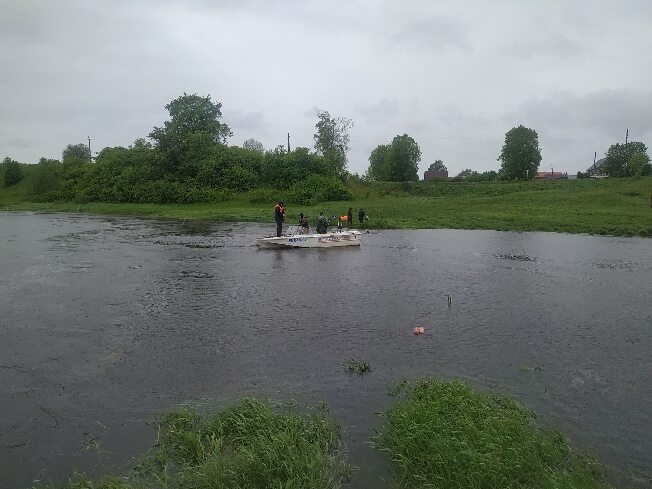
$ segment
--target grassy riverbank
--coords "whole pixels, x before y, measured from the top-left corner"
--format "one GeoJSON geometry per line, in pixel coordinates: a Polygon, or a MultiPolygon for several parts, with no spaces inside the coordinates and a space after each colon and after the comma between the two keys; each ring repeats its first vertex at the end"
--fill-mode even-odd
{"type": "MultiPolygon", "coordinates": [[[[387,228],[438,228],[565,232],[633,236],[652,236],[652,176],[625,179],[577,180],[525,182],[490,182],[468,183],[462,182],[349,184],[354,199],[350,201],[320,203],[312,206],[288,205],[288,223],[295,223],[299,212],[307,213],[313,225],[320,210],[328,216],[344,214],[349,206],[354,208],[354,219],[357,224],[357,210],[362,206],[369,217],[365,227],[380,229],[387,228]]],[[[230,201],[202,204],[123,204],[58,202],[38,203],[30,201],[26,184],[22,183],[15,186],[0,189],[0,208],[6,210],[19,210],[57,212],[74,212],[141,216],[154,218],[203,219],[234,221],[267,222],[272,226],[272,207],[275,202],[253,203],[250,195],[243,194],[230,201]]],[[[278,191],[278,198],[283,199],[283,191],[278,191]]]]}
{"type": "MultiPolygon", "coordinates": [[[[462,382],[427,379],[403,386],[403,393],[395,407],[385,414],[386,421],[373,443],[389,455],[388,460],[394,488],[533,488],[597,489],[609,487],[602,479],[598,465],[591,459],[581,457],[571,450],[562,434],[544,431],[533,424],[534,415],[509,398],[479,393],[462,382]]],[[[350,476],[352,468],[346,463],[340,444],[340,426],[325,407],[301,408],[286,405],[280,407],[252,399],[246,399],[216,414],[203,414],[195,410],[185,409],[164,414],[158,426],[158,439],[150,455],[144,456],[128,476],[110,477],[94,482],[81,475],[74,476],[62,489],[194,489],[245,488],[330,489],[340,487],[350,476]]],[[[53,489],[60,486],[49,484],[34,487],[53,489]]]]}

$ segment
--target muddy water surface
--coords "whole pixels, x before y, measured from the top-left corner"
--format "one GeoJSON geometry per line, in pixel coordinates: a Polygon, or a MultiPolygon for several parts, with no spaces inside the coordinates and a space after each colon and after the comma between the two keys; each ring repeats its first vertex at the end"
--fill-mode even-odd
{"type": "Polygon", "coordinates": [[[652,472],[652,244],[651,240],[550,234],[473,231],[389,231],[366,235],[361,249],[256,251],[254,237],[273,231],[273,225],[172,222],[50,214],[0,213],[0,487],[28,487],[34,479],[63,480],[74,468],[95,474],[124,471],[154,440],[152,423],[155,413],[194,399],[220,406],[243,395],[327,401],[345,427],[349,460],[361,468],[355,472],[352,487],[384,487],[384,458],[365,444],[380,420],[376,413],[392,405],[386,391],[393,381],[428,374],[463,377],[479,387],[512,394],[539,413],[541,422],[566,432],[574,443],[622,471],[652,472]],[[341,367],[348,357],[363,358],[373,366],[373,373],[362,378],[349,376],[341,367]],[[414,337],[414,326],[427,326],[426,335],[414,337]]]}

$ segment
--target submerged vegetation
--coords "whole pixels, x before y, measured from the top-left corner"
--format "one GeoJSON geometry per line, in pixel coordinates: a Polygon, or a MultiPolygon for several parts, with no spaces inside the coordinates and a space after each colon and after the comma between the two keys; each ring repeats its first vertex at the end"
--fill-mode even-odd
{"type": "Polygon", "coordinates": [[[344,365],[345,368],[349,373],[353,373],[362,376],[368,373],[371,373],[372,371],[371,365],[365,360],[358,360],[353,358],[349,358],[344,365]]]}
{"type": "MultiPolygon", "coordinates": [[[[396,488],[518,488],[593,489],[610,487],[602,478],[600,466],[592,459],[574,453],[561,433],[545,431],[534,424],[535,415],[510,398],[480,393],[462,382],[424,379],[413,382],[404,381],[394,387],[393,394],[399,396],[397,404],[385,414],[386,422],[372,440],[375,446],[389,455],[389,470],[396,488]]],[[[274,405],[250,397],[216,414],[209,414],[197,409],[181,409],[163,415],[158,424],[158,439],[150,454],[144,456],[127,476],[105,478],[93,481],[77,473],[64,486],[40,485],[32,489],[184,489],[259,488],[318,489],[337,488],[351,476],[351,470],[342,453],[340,426],[325,406],[302,407],[292,404],[274,405]]]]}
{"type": "Polygon", "coordinates": [[[535,415],[510,398],[480,393],[460,381],[445,382],[434,379],[425,379],[412,383],[404,383],[399,386],[402,392],[398,403],[385,414],[386,422],[374,439],[375,446],[388,453],[391,460],[390,471],[396,486],[400,488],[419,488],[423,487],[448,489],[499,488],[596,488],[609,487],[602,479],[595,461],[575,454],[561,433],[544,431],[534,424],[535,415]]]}

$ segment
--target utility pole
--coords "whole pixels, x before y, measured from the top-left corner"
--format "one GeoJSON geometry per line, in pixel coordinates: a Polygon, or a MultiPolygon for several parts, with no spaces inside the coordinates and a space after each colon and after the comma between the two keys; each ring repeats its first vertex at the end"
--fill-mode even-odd
{"type": "Polygon", "coordinates": [[[288,131],[287,138],[287,144],[288,152],[289,154],[291,150],[290,149],[290,134],[288,131]]]}
{"type": "Polygon", "coordinates": [[[92,163],[92,159],[91,146],[91,140],[90,136],[88,136],[88,140],[89,156],[89,163],[93,164],[92,163]]]}
{"type": "Polygon", "coordinates": [[[628,141],[628,129],[626,129],[626,140],[625,144],[627,147],[628,141]]]}

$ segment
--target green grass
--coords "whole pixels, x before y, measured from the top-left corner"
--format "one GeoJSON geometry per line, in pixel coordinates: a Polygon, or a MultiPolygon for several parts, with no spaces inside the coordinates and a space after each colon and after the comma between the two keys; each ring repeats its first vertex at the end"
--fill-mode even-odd
{"type": "MultiPolygon", "coordinates": [[[[538,182],[439,182],[431,183],[417,182],[401,184],[384,183],[351,185],[354,200],[307,206],[287,205],[287,224],[295,224],[300,211],[307,214],[313,227],[321,209],[327,216],[340,215],[350,207],[354,207],[354,221],[357,227],[357,210],[362,206],[369,217],[364,227],[377,229],[394,228],[420,229],[427,228],[484,229],[526,231],[544,231],[652,237],[652,209],[649,204],[652,193],[652,177],[593,180],[542,181],[538,182]]],[[[272,202],[261,204],[251,203],[243,196],[235,200],[217,203],[176,205],[88,203],[81,204],[68,202],[41,203],[29,202],[29,177],[17,185],[7,188],[0,188],[0,209],[57,212],[73,212],[143,216],[153,218],[202,219],[232,221],[266,222],[273,228],[272,202]]],[[[278,199],[283,198],[283,191],[278,191],[278,199]]]]}
{"type": "MultiPolygon", "coordinates": [[[[248,398],[216,414],[208,415],[194,409],[184,409],[167,413],[162,418],[158,426],[159,438],[151,456],[146,456],[127,478],[109,477],[96,482],[76,473],[63,489],[129,489],[152,488],[199,489],[243,488],[330,489],[340,487],[341,480],[349,475],[350,467],[344,462],[340,447],[340,427],[324,405],[300,409],[291,405],[276,406],[257,400],[248,398]]],[[[54,489],[54,485],[37,486],[54,489]]]]}
{"type": "Polygon", "coordinates": [[[400,384],[398,388],[399,399],[396,405],[385,414],[386,422],[374,439],[375,446],[389,454],[391,475],[397,488],[444,488],[448,489],[513,488],[551,489],[572,488],[580,489],[609,487],[602,479],[597,465],[592,459],[581,457],[574,452],[561,434],[542,430],[534,424],[535,415],[510,398],[479,393],[463,382],[425,379],[412,383],[400,384]]]}
{"type": "MultiPolygon", "coordinates": [[[[579,456],[560,433],[542,430],[534,424],[535,415],[510,398],[482,393],[459,381],[443,381],[427,378],[412,382],[404,381],[394,386],[392,394],[398,396],[396,404],[385,415],[386,421],[372,440],[373,445],[388,454],[393,487],[400,489],[414,488],[505,489],[597,489],[611,487],[603,481],[601,468],[592,458],[579,456]]],[[[41,484],[32,489],[213,489],[240,488],[335,489],[350,477],[352,468],[345,461],[341,447],[341,427],[324,405],[308,407],[288,403],[275,405],[246,397],[232,406],[213,414],[197,408],[185,408],[166,413],[159,419],[157,443],[125,477],[108,476],[95,482],[81,474],[74,474],[65,485],[41,484]]]]}

